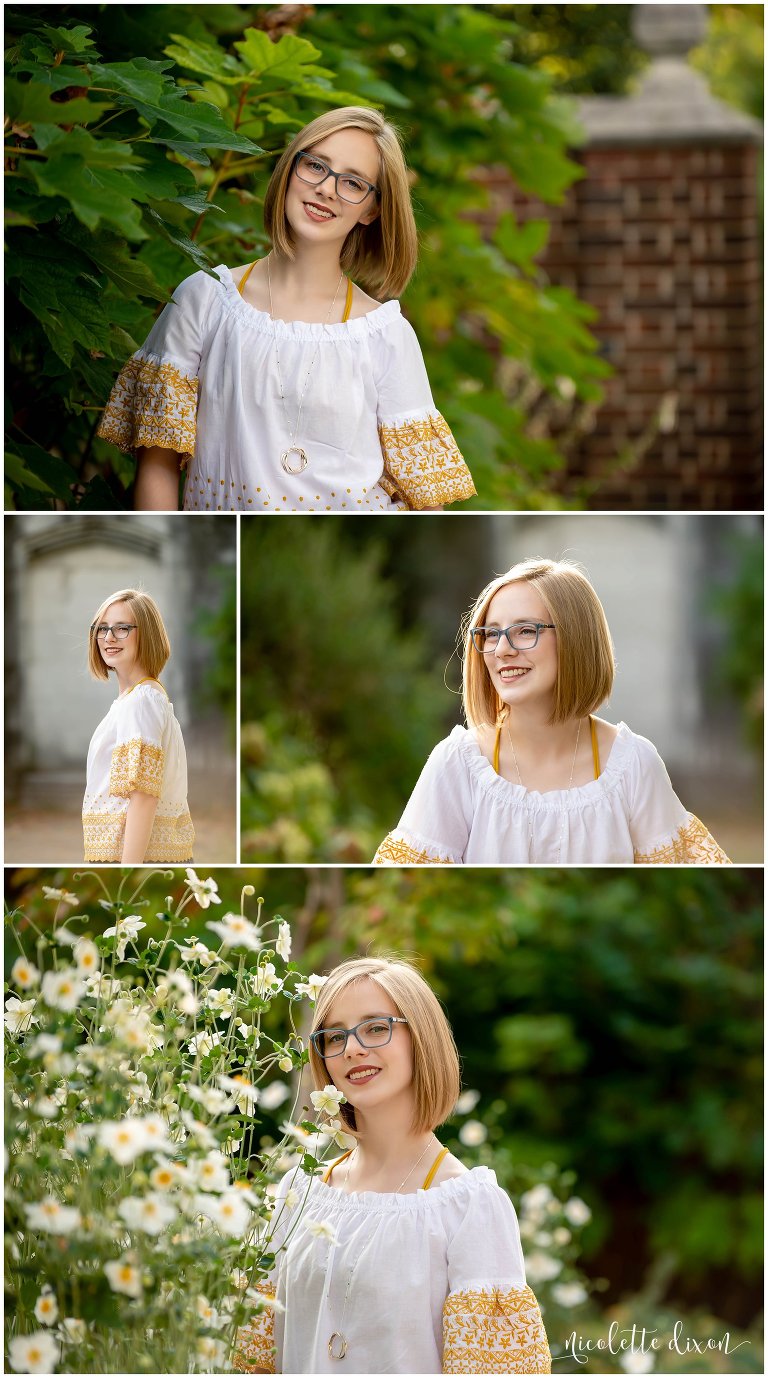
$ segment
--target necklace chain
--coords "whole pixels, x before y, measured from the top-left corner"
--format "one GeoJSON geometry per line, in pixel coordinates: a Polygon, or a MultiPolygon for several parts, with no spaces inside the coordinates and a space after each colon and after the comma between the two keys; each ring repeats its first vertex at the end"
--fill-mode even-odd
{"type": "MultiPolygon", "coordinates": [[[[582,720],[579,718],[575,746],[572,760],[569,781],[567,788],[569,792],[572,787],[579,745],[582,720]]],[[[522,788],[526,788],[523,783],[511,733],[508,722],[506,728],[519,784],[522,788]]],[[[557,857],[554,864],[558,865],[560,861],[566,818],[566,811],[563,806],[562,813],[562,819],[558,843],[557,857]]],[[[533,864],[533,816],[529,812],[529,861],[533,864]]]]}
{"type": "MultiPolygon", "coordinates": [[[[318,340],[307,371],[299,398],[296,420],[292,433],[286,409],[285,391],[283,382],[277,330],[274,313],[271,280],[270,253],[266,258],[270,314],[273,330],[273,341],[277,368],[280,397],[282,409],[289,435],[289,445],[280,457],[281,466],[288,474],[295,475],[300,474],[308,465],[309,459],[303,447],[296,444],[302,413],[305,394],[319,352],[322,336],[318,340]],[[298,466],[291,466],[290,457],[293,453],[299,456],[298,466]]],[[[342,270],[323,327],[328,326],[345,275],[342,270]]]]}

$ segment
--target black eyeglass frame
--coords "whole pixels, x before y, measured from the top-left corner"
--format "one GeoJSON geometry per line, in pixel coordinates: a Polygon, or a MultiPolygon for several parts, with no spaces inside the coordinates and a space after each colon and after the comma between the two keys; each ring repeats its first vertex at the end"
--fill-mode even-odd
{"type": "Polygon", "coordinates": [[[317,1053],[324,1060],[345,1054],[349,1036],[354,1035],[361,1047],[367,1049],[387,1046],[391,1042],[393,1033],[393,1026],[398,1023],[408,1025],[408,1020],[403,1016],[381,1016],[369,1017],[352,1028],[348,1029],[338,1026],[334,1026],[317,1030],[310,1034],[310,1040],[317,1053]],[[369,1023],[389,1023],[389,1037],[382,1042],[374,1044],[365,1044],[359,1036],[358,1031],[369,1023]],[[339,1051],[328,1054],[324,1052],[321,1043],[322,1036],[333,1033],[341,1033],[345,1035],[343,1045],[339,1051]]]}
{"type": "Polygon", "coordinates": [[[497,649],[502,637],[505,637],[511,649],[520,650],[528,650],[533,649],[537,646],[542,629],[556,629],[555,624],[543,623],[531,620],[515,623],[506,628],[488,627],[477,627],[469,629],[474,649],[481,654],[493,654],[497,649]],[[523,627],[536,627],[536,639],[531,643],[522,647],[516,646],[510,633],[523,627]],[[496,645],[487,649],[478,643],[478,638],[482,635],[490,632],[496,633],[498,637],[496,645]]]}
{"type": "Polygon", "coordinates": [[[92,624],[90,630],[97,640],[101,639],[105,640],[107,635],[111,632],[114,640],[126,640],[128,636],[118,637],[115,633],[114,627],[127,628],[128,632],[137,628],[139,624],[131,624],[119,623],[117,624],[92,624]],[[100,628],[104,628],[104,632],[103,637],[99,637],[100,628]]]}
{"type": "Polygon", "coordinates": [[[334,180],[336,193],[346,204],[362,205],[372,192],[377,200],[381,200],[381,193],[378,187],[355,174],[335,172],[326,161],[318,155],[311,154],[308,150],[300,150],[294,157],[292,169],[305,184],[316,188],[322,185],[330,175],[334,180]],[[358,201],[351,201],[340,192],[338,184],[339,178],[352,177],[368,188],[367,194],[358,201]],[[298,171],[300,162],[305,158],[311,158],[327,169],[325,175],[317,181],[311,182],[298,171]]]}

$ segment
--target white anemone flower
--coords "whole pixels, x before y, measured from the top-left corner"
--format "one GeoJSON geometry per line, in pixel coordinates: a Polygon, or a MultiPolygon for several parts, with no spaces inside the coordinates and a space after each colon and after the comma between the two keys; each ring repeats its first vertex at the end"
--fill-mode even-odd
{"type": "Polygon", "coordinates": [[[250,983],[251,988],[256,995],[262,998],[269,998],[279,992],[283,985],[283,979],[277,976],[276,969],[273,963],[267,962],[259,965],[255,973],[251,976],[250,983]]]}
{"type": "Polygon", "coordinates": [[[60,1346],[50,1333],[44,1330],[12,1338],[8,1345],[8,1354],[11,1367],[15,1372],[34,1373],[53,1373],[60,1356],[60,1346]]]}
{"type": "Polygon", "coordinates": [[[224,987],[208,990],[204,1003],[206,1008],[214,1012],[217,1018],[231,1018],[235,1008],[235,994],[231,989],[224,987]]]}
{"type": "Polygon", "coordinates": [[[335,1116],[338,1112],[340,1105],[346,1102],[346,1098],[343,1093],[334,1086],[329,1084],[319,1091],[312,1091],[310,1096],[314,1109],[320,1114],[325,1114],[329,1116],[335,1116]]]}
{"type": "Polygon", "coordinates": [[[338,1240],[336,1232],[329,1222],[320,1220],[309,1219],[305,1221],[305,1225],[308,1232],[315,1238],[327,1240],[332,1246],[337,1244],[338,1240]]]}
{"type": "Polygon", "coordinates": [[[33,1309],[35,1316],[39,1323],[50,1326],[54,1324],[58,1317],[58,1304],[56,1296],[51,1286],[44,1286],[33,1309]]]}
{"type": "Polygon", "coordinates": [[[232,1190],[220,1195],[198,1194],[194,1203],[197,1211],[211,1220],[223,1234],[242,1239],[250,1223],[252,1211],[239,1192],[232,1190]]]}
{"type": "MultiPolygon", "coordinates": [[[[279,1059],[278,1064],[279,1069],[285,1073],[291,1073],[293,1070],[293,1060],[290,1055],[286,1054],[279,1059]]],[[[278,1104],[281,1103],[279,1100],[278,1104]]]]}
{"type": "Polygon", "coordinates": [[[59,1036],[41,1032],[32,1041],[28,1048],[29,1054],[34,1057],[45,1057],[49,1055],[56,1055],[61,1052],[62,1046],[62,1041],[59,1036]]]}
{"type": "MultiPolygon", "coordinates": [[[[273,1081],[260,1090],[260,1104],[266,1111],[273,1111],[290,1098],[291,1092],[289,1087],[281,1081],[273,1081]]],[[[291,1058],[283,1058],[278,1065],[285,1071],[291,1071],[293,1067],[291,1058]],[[282,1064],[288,1063],[287,1067],[282,1064]]]]}
{"type": "Polygon", "coordinates": [[[215,1136],[206,1124],[196,1119],[189,1111],[182,1109],[181,1114],[182,1122],[190,1136],[202,1147],[208,1149],[216,1147],[217,1141],[215,1136]]]}
{"type": "Polygon", "coordinates": [[[190,1162],[189,1166],[192,1175],[196,1183],[207,1192],[220,1192],[229,1190],[231,1186],[227,1159],[220,1151],[216,1150],[209,1153],[205,1158],[190,1162]]]}
{"type": "Polygon", "coordinates": [[[195,1298],[195,1309],[199,1318],[206,1327],[210,1329],[220,1329],[226,1322],[226,1316],[218,1311],[202,1293],[195,1298]]]}
{"type": "Polygon", "coordinates": [[[562,1261],[542,1251],[531,1251],[526,1258],[526,1275],[529,1280],[535,1283],[550,1281],[559,1275],[563,1267],[562,1261]]]}
{"type": "Polygon", "coordinates": [[[184,1088],[187,1095],[192,1099],[203,1106],[210,1115],[215,1116],[228,1112],[233,1106],[232,1099],[224,1092],[211,1086],[201,1087],[189,1085],[184,1088]]]}
{"type": "Polygon", "coordinates": [[[552,1298],[557,1304],[566,1309],[579,1305],[586,1301],[588,1295],[586,1289],[577,1281],[554,1284],[551,1289],[552,1298]]]}
{"type": "Polygon", "coordinates": [[[33,988],[39,984],[40,978],[40,973],[37,967],[25,957],[21,956],[16,959],[11,970],[10,977],[11,982],[18,988],[25,991],[33,988]]]}
{"type": "Polygon", "coordinates": [[[147,925],[136,915],[131,915],[118,918],[115,925],[105,930],[102,936],[107,937],[115,936],[117,940],[116,953],[118,961],[124,960],[128,942],[134,942],[139,932],[147,925]]]}
{"type": "Polygon", "coordinates": [[[218,894],[218,886],[215,878],[211,877],[201,881],[193,868],[186,868],[187,883],[196,901],[201,908],[206,909],[213,903],[222,903],[218,894]]]}
{"type": "Polygon", "coordinates": [[[469,1147],[477,1147],[486,1141],[487,1137],[487,1129],[480,1121],[474,1120],[468,1120],[460,1127],[458,1137],[463,1144],[469,1147]]]}
{"type": "Polygon", "coordinates": [[[563,1207],[563,1213],[570,1224],[576,1227],[585,1225],[592,1219],[592,1214],[591,1210],[581,1198],[573,1197],[567,1201],[563,1207]]]}
{"type": "Polygon", "coordinates": [[[98,948],[94,942],[86,938],[81,938],[75,945],[73,952],[79,973],[86,978],[99,971],[100,965],[100,956],[98,948]]]}
{"type": "Polygon", "coordinates": [[[262,945],[261,938],[261,929],[242,916],[232,913],[226,913],[220,921],[209,921],[206,926],[217,934],[224,948],[234,948],[241,947],[253,951],[259,951],[262,945]]]}
{"type": "Polygon", "coordinates": [[[205,968],[214,964],[219,960],[217,954],[211,951],[203,941],[197,940],[193,942],[188,939],[186,947],[179,947],[180,960],[187,962],[198,961],[205,968]]]}
{"type": "Polygon", "coordinates": [[[525,1192],[520,1199],[521,1212],[524,1216],[534,1219],[543,1218],[554,1199],[551,1189],[544,1183],[540,1183],[525,1192]]]}
{"type": "Polygon", "coordinates": [[[55,971],[47,971],[42,978],[41,995],[46,1004],[63,1012],[71,1012],[75,1010],[84,993],[83,981],[77,969],[68,967],[55,971]]]}
{"type": "Polygon", "coordinates": [[[275,943],[275,947],[279,956],[286,962],[290,959],[292,942],[290,925],[286,922],[282,920],[279,925],[278,936],[275,943]]]}
{"type": "Polygon", "coordinates": [[[214,1047],[221,1043],[222,1037],[221,1033],[217,1030],[204,1030],[188,1041],[187,1046],[188,1050],[195,1056],[205,1057],[212,1051],[214,1047]]]}
{"type": "Polygon", "coordinates": [[[24,1206],[28,1226],[31,1230],[58,1235],[70,1234],[81,1226],[81,1212],[76,1208],[62,1205],[55,1197],[50,1195],[37,1202],[24,1206]]]}
{"type": "Polygon", "coordinates": [[[654,1353],[650,1351],[644,1352],[632,1349],[622,1354],[619,1360],[620,1366],[626,1374],[646,1374],[653,1371],[655,1364],[654,1353]]]}
{"type": "Polygon", "coordinates": [[[77,896],[70,891],[42,885],[42,893],[45,898],[57,901],[71,906],[75,906],[79,904],[79,900],[77,896]]]}
{"type": "Polygon", "coordinates": [[[185,1165],[161,1157],[150,1173],[150,1185],[157,1191],[165,1192],[171,1190],[178,1184],[184,1181],[188,1174],[185,1165]]]}
{"type": "Polygon", "coordinates": [[[16,1035],[27,1032],[33,1024],[39,1024],[39,1018],[34,1013],[36,1002],[34,998],[24,1001],[12,996],[7,999],[4,1012],[4,1023],[9,1034],[16,1035]]]}
{"type": "Polygon", "coordinates": [[[306,995],[313,1004],[316,1001],[320,991],[326,982],[328,978],[324,976],[312,973],[306,982],[299,982],[296,986],[296,993],[300,995],[306,995]]]}
{"type": "Polygon", "coordinates": [[[85,1321],[81,1318],[69,1317],[61,1320],[59,1329],[65,1342],[73,1344],[79,1344],[83,1342],[87,1335],[87,1326],[85,1321]]]}
{"type": "Polygon", "coordinates": [[[128,1165],[149,1149],[151,1145],[141,1119],[137,1117],[126,1117],[120,1121],[104,1121],[99,1124],[97,1130],[98,1142],[112,1157],[119,1165],[128,1165]]]}
{"type": "Polygon", "coordinates": [[[118,1205],[118,1213],[131,1230],[137,1230],[152,1236],[159,1236],[177,1216],[177,1210],[167,1199],[157,1193],[149,1193],[143,1197],[127,1197],[118,1205]]]}
{"type": "Polygon", "coordinates": [[[210,1336],[201,1336],[196,1342],[196,1366],[200,1371],[219,1372],[224,1370],[227,1353],[227,1349],[223,1341],[210,1336]]]}
{"type": "Polygon", "coordinates": [[[124,1253],[120,1258],[107,1262],[103,1267],[111,1288],[114,1292],[123,1294],[133,1298],[141,1298],[143,1290],[141,1274],[133,1255],[124,1253]]]}
{"type": "Polygon", "coordinates": [[[229,1093],[235,1104],[242,1114],[246,1114],[255,1108],[259,1100],[259,1089],[246,1077],[242,1074],[237,1074],[232,1077],[219,1076],[218,1083],[221,1089],[229,1093]]]}
{"type": "Polygon", "coordinates": [[[472,1112],[480,1100],[480,1091],[473,1089],[467,1089],[460,1094],[454,1110],[454,1114],[461,1115],[466,1115],[472,1112]]]}
{"type": "Polygon", "coordinates": [[[143,1117],[141,1121],[143,1131],[146,1137],[148,1148],[155,1152],[172,1152],[172,1144],[168,1136],[169,1128],[164,1118],[159,1113],[152,1113],[143,1117]]]}

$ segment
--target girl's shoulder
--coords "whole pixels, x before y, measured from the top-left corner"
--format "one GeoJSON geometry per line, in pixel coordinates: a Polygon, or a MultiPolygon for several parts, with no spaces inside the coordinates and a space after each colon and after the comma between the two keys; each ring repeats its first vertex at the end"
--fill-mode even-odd
{"type": "Polygon", "coordinates": [[[445,1183],[464,1176],[470,1171],[457,1157],[449,1152],[440,1164],[432,1182],[432,1187],[439,1187],[445,1183]]]}

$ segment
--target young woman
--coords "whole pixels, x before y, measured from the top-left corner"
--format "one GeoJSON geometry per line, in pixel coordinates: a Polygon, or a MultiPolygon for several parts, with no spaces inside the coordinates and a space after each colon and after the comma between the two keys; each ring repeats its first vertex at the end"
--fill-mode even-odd
{"type": "Polygon", "coordinates": [[[311,1034],[310,1065],[317,1090],[331,1083],[347,1098],[340,1113],[357,1143],[321,1176],[309,1179],[297,1169],[287,1174],[278,1189],[272,1250],[279,1251],[270,1283],[263,1289],[280,1307],[263,1311],[241,1334],[238,1367],[243,1371],[298,1373],[550,1373],[549,1350],[536,1299],[526,1284],[517,1220],[510,1200],[486,1166],[468,1170],[439,1143],[434,1129],[451,1114],[459,1092],[459,1062],[452,1034],[439,1002],[420,974],[405,962],[368,958],[345,962],[333,972],[319,994],[311,1034]]]}
{"type": "Polygon", "coordinates": [[[273,248],[264,261],[194,274],[181,284],[144,343],[118,376],[98,434],[139,458],[134,501],[138,509],[176,509],[180,466],[187,469],[183,506],[193,510],[260,512],[375,512],[432,508],[473,496],[474,485],[448,426],[435,407],[418,342],[397,301],[416,268],[417,240],[406,167],[395,129],[376,111],[351,106],[323,114],[295,136],[277,163],[265,197],[264,224],[273,248]]]}
{"type": "Polygon", "coordinates": [[[170,643],[158,607],[148,594],[127,588],[111,595],[98,609],[89,633],[88,665],[92,677],[106,681],[113,672],[120,690],[108,713],[94,733],[88,751],[86,792],[83,804],[84,849],[86,862],[179,863],[193,860],[194,831],[187,804],[187,764],[181,730],[159,676],[170,655],[170,643]]]}
{"type": "Polygon", "coordinates": [[[683,809],[655,747],[621,722],[617,727],[593,714],[611,693],[614,675],[613,647],[603,608],[586,576],[572,563],[529,558],[486,585],[464,625],[464,709],[468,728],[457,727],[432,752],[396,830],[381,845],[374,860],[381,864],[422,863],[728,863],[728,858],[699,820],[683,809]]]}

